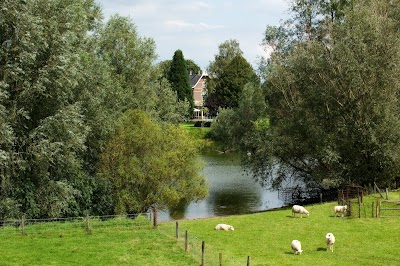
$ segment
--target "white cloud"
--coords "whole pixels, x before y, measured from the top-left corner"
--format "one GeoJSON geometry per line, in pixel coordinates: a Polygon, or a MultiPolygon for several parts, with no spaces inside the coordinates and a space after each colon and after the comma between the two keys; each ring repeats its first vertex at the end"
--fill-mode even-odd
{"type": "Polygon", "coordinates": [[[195,31],[212,30],[225,28],[221,25],[210,25],[206,23],[201,22],[197,23],[191,23],[184,20],[168,20],[164,22],[164,25],[171,29],[193,31],[195,31]]]}
{"type": "Polygon", "coordinates": [[[198,24],[205,29],[213,30],[216,29],[221,29],[225,27],[222,25],[210,25],[206,23],[201,22],[201,23],[198,24]]]}
{"type": "Polygon", "coordinates": [[[269,53],[264,51],[260,46],[266,25],[277,25],[287,17],[287,0],[268,0],[234,1],[222,0],[218,1],[208,0],[137,0],[133,1],[127,0],[95,0],[103,5],[103,13],[107,19],[113,14],[118,13],[123,16],[129,16],[137,28],[140,35],[152,38],[156,41],[159,60],[171,59],[175,51],[179,49],[184,53],[185,58],[194,60],[200,67],[205,68],[218,52],[218,46],[223,42],[230,39],[237,39],[246,59],[254,66],[258,56],[268,57],[269,53]]]}

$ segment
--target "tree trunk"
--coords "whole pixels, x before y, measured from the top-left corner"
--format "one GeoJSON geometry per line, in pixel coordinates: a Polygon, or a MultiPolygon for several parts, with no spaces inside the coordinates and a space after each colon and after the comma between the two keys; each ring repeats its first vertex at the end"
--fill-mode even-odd
{"type": "Polygon", "coordinates": [[[153,227],[156,228],[157,228],[158,224],[158,210],[156,206],[153,206],[153,210],[154,214],[153,217],[154,215],[153,223],[153,227]]]}

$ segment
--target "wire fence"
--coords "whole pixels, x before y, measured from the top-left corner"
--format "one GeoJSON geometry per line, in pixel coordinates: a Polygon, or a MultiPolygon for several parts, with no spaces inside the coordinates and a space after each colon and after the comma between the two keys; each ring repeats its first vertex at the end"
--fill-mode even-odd
{"type": "Polygon", "coordinates": [[[100,231],[105,230],[111,227],[115,230],[122,230],[141,227],[151,227],[151,213],[139,213],[141,214],[121,215],[93,216],[62,218],[34,219],[25,219],[25,217],[21,217],[20,219],[9,219],[0,221],[0,235],[3,233],[15,233],[23,235],[32,234],[41,234],[45,233],[52,234],[66,234],[83,233],[90,234],[94,231],[100,231]]]}
{"type": "Polygon", "coordinates": [[[158,228],[160,232],[169,237],[177,240],[177,244],[183,251],[187,253],[197,262],[201,265],[246,265],[246,260],[248,266],[250,266],[250,257],[243,255],[243,257],[234,257],[230,255],[222,253],[218,248],[207,242],[192,234],[185,228],[181,226],[178,221],[174,223],[169,222],[164,224],[158,228]]]}

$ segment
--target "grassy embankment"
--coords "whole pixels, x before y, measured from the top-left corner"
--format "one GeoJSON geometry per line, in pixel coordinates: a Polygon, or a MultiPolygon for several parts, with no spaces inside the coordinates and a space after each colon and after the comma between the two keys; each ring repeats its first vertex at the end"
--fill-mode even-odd
{"type": "MultiPolygon", "coordinates": [[[[251,265],[400,265],[400,240],[399,218],[371,218],[372,212],[371,204],[376,198],[371,196],[364,201],[361,213],[362,218],[342,218],[333,216],[334,202],[305,206],[310,212],[310,218],[292,218],[290,208],[253,214],[183,221],[179,221],[179,241],[175,237],[175,222],[162,222],[158,229],[152,229],[149,220],[140,226],[121,226],[118,221],[111,222],[107,227],[103,222],[93,222],[92,234],[86,235],[83,225],[77,226],[69,223],[55,229],[49,224],[43,226],[46,230],[26,227],[27,236],[23,236],[11,228],[0,228],[0,265],[200,265],[201,241],[205,241],[206,265],[218,265],[218,257],[221,252],[223,265],[246,265],[248,255],[251,259],[251,265]],[[323,237],[327,232],[332,232],[336,237],[335,252],[327,252],[323,237]],[[291,252],[290,243],[294,238],[302,241],[303,255],[295,255],[291,252]],[[235,231],[218,231],[212,230],[217,223],[227,223],[235,226],[235,231]],[[185,230],[188,231],[190,245],[187,253],[183,252],[185,230]]],[[[399,200],[399,192],[390,192],[389,198],[399,200]]]]}
{"type": "Polygon", "coordinates": [[[186,130],[193,139],[195,141],[196,141],[201,149],[206,149],[212,147],[213,143],[213,141],[207,138],[207,134],[210,130],[210,128],[208,127],[194,127],[194,123],[192,122],[185,122],[187,123],[182,123],[181,122],[180,127],[186,130]]]}

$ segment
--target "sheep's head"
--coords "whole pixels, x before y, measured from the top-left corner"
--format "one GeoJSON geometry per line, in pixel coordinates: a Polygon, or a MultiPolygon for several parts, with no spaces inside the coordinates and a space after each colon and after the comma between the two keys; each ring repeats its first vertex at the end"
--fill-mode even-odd
{"type": "Polygon", "coordinates": [[[332,233],[327,233],[325,237],[326,242],[328,243],[332,243],[334,241],[334,237],[332,233]]]}
{"type": "Polygon", "coordinates": [[[234,231],[234,227],[232,226],[231,225],[229,229],[233,231],[234,231]]]}
{"type": "Polygon", "coordinates": [[[347,205],[345,205],[343,206],[345,211],[347,210],[347,205]]]}

